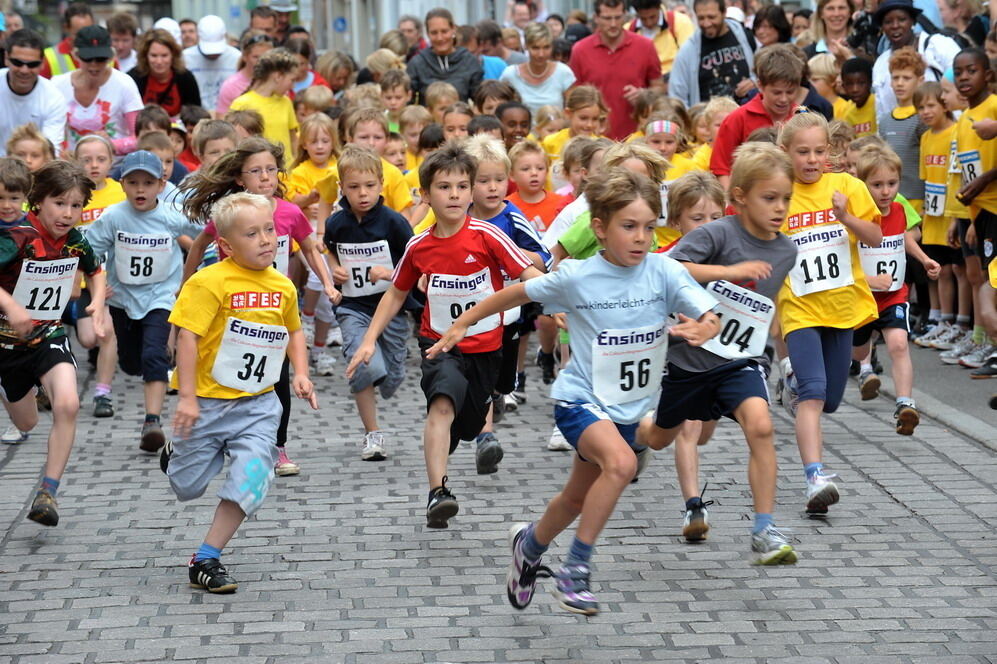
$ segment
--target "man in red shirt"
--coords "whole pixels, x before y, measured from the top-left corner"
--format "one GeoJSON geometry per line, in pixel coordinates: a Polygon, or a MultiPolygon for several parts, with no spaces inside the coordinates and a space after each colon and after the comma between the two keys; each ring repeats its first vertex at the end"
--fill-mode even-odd
{"type": "Polygon", "coordinates": [[[576,43],[572,50],[570,66],[576,77],[576,84],[591,84],[599,88],[610,111],[607,136],[615,140],[623,140],[636,129],[632,114],[632,103],[643,87],[664,90],[660,60],[652,41],[638,34],[623,30],[625,15],[625,0],[595,0],[596,32],[576,43]]]}
{"type": "Polygon", "coordinates": [[[65,38],[53,47],[46,48],[43,54],[43,63],[39,72],[41,77],[48,78],[77,69],[80,65],[73,55],[75,35],[81,28],[94,25],[94,19],[91,9],[87,4],[80,2],[75,2],[66,9],[63,18],[63,30],[65,34],[65,38]]]}

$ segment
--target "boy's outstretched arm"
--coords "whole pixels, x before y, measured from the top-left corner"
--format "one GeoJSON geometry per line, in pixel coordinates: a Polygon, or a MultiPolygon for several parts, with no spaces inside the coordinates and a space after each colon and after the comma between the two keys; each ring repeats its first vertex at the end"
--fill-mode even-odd
{"type": "Polygon", "coordinates": [[[711,311],[707,311],[695,321],[681,313],[676,314],[680,324],[671,326],[668,331],[670,335],[683,338],[692,346],[700,346],[704,343],[718,334],[720,330],[719,318],[711,311]]]}

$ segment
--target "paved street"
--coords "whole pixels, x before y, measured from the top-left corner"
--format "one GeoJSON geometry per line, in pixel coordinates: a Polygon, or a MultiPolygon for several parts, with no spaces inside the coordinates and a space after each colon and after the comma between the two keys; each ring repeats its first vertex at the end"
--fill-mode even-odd
{"type": "MultiPolygon", "coordinates": [[[[423,404],[414,361],[400,396],[383,408],[391,458],[380,464],[359,461],[360,427],[341,376],[318,379],[323,409],[313,414],[296,402],[288,450],[304,470],[299,477],[279,478],[256,519],[247,523],[222,557],[241,586],[235,595],[216,596],[188,587],[185,567],[213,515],[215,483],[203,499],[180,505],[154,459],[138,452],[141,386],[135,379],[116,378],[114,420],[95,420],[87,407],[80,420],[76,449],[60,491],[60,526],[48,530],[24,519],[43,462],[48,416],[26,444],[0,448],[0,662],[132,662],[136,661],[401,663],[406,662],[854,662],[864,664],[895,662],[997,662],[997,430],[992,416],[968,438],[928,417],[912,438],[898,438],[889,423],[893,403],[885,398],[859,406],[854,385],[841,411],[826,424],[827,466],[841,475],[842,501],[826,522],[802,517],[802,473],[790,423],[781,409],[776,410],[781,490],[776,522],[792,531],[802,558],[797,566],[762,569],[749,564],[750,497],[745,474],[746,448],[737,431],[726,422],[702,455],[714,530],[706,544],[688,545],[679,536],[682,506],[668,449],[658,454],[640,481],[625,495],[595,551],[594,588],[604,612],[590,619],[558,611],[545,586],[525,612],[514,611],[505,599],[506,532],[511,522],[535,517],[566,476],[569,456],[544,449],[553,419],[533,368],[528,403],[497,427],[507,453],[499,474],[477,477],[470,448],[463,445],[451,460],[450,483],[462,509],[447,531],[427,531],[424,526],[426,490],[420,443],[423,404]]],[[[552,548],[551,565],[564,553],[571,538],[563,535],[552,548]]]]}

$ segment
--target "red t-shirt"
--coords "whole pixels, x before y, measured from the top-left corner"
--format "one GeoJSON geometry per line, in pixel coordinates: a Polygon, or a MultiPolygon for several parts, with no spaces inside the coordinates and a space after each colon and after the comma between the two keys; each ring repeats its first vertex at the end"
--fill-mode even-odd
{"type": "MultiPolygon", "coordinates": [[[[881,221],[881,227],[884,243],[897,240],[897,235],[902,244],[903,236],[907,228],[907,218],[903,207],[900,203],[892,202],[888,215],[883,215],[881,221]]],[[[874,298],[876,299],[878,311],[881,313],[890,307],[907,303],[909,291],[907,284],[903,283],[900,289],[891,292],[887,291],[873,291],[874,298]]],[[[905,275],[897,275],[902,279],[905,275]]]]}
{"type": "Polygon", "coordinates": [[[561,211],[571,202],[571,198],[563,195],[545,191],[545,197],[539,203],[528,203],[522,200],[521,195],[517,192],[508,196],[508,200],[520,210],[524,216],[539,233],[543,233],[561,211]]]}
{"type": "MultiPolygon", "coordinates": [[[[719,128],[713,144],[713,149],[710,161],[710,169],[713,174],[719,176],[730,176],[734,151],[740,146],[751,133],[757,129],[776,125],[762,104],[762,96],[759,92],[748,103],[732,112],[725,118],[719,128]]],[[[784,122],[791,118],[792,112],[782,121],[784,122]]]]}
{"type": "Polygon", "coordinates": [[[653,82],[662,80],[661,62],[653,42],[642,35],[624,31],[622,43],[614,50],[608,49],[598,32],[576,42],[571,53],[570,66],[576,77],[576,85],[591,84],[598,88],[610,110],[609,123],[606,135],[619,142],[635,131],[636,126],[632,116],[633,108],[623,95],[624,86],[630,85],[640,88],[646,88],[653,82]]]}
{"type": "Polygon", "coordinates": [[[187,167],[190,172],[194,172],[200,168],[201,162],[193,152],[192,147],[188,147],[178,155],[177,159],[187,167]]]}
{"type": "Polygon", "coordinates": [[[146,86],[143,95],[143,101],[147,104],[157,104],[163,108],[171,118],[179,116],[181,108],[181,99],[178,87],[176,83],[175,77],[171,76],[167,82],[161,82],[152,75],[148,76],[146,86]]]}
{"type": "MultiPolygon", "coordinates": [[[[532,264],[507,235],[492,224],[467,217],[464,226],[453,236],[441,238],[434,235],[435,226],[411,239],[392,277],[393,284],[402,291],[410,291],[424,274],[427,278],[426,304],[423,311],[419,335],[438,340],[462,312],[503,288],[502,272],[517,277],[532,264]]],[[[470,328],[466,337],[457,345],[465,353],[490,352],[501,348],[503,331],[501,315],[494,315],[484,319],[470,328]]]]}

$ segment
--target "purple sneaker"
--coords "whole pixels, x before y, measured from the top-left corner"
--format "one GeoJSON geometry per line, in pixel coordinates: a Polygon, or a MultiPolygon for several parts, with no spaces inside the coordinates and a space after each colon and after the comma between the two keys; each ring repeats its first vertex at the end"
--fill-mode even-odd
{"type": "Polygon", "coordinates": [[[590,569],[588,565],[582,564],[566,564],[559,569],[555,575],[556,587],[553,594],[563,608],[573,613],[585,615],[596,615],[599,611],[598,603],[590,590],[590,569]]]}
{"type": "Polygon", "coordinates": [[[507,573],[507,594],[510,604],[518,610],[523,610],[529,605],[533,598],[538,577],[550,578],[553,574],[549,568],[541,565],[541,558],[534,561],[528,561],[522,550],[522,540],[530,525],[526,523],[513,524],[509,532],[509,539],[512,551],[512,560],[507,573]]]}

